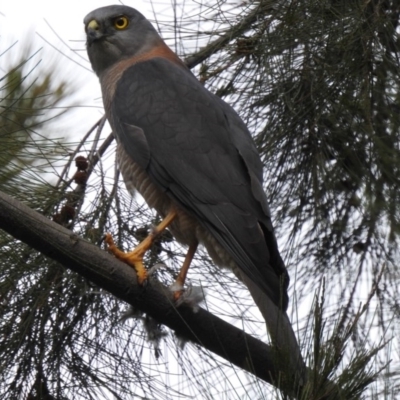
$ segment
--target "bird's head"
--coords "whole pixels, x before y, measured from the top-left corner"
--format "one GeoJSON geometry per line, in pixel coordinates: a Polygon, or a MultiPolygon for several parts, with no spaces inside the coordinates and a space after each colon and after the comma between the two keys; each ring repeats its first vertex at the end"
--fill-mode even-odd
{"type": "Polygon", "coordinates": [[[163,41],[149,21],[140,13],[136,10],[130,7],[119,5],[113,5],[96,9],[87,15],[84,20],[87,42],[86,41],[88,55],[93,69],[98,76],[99,76],[108,68],[125,58],[129,58],[144,53],[155,46],[159,45],[163,41]]]}

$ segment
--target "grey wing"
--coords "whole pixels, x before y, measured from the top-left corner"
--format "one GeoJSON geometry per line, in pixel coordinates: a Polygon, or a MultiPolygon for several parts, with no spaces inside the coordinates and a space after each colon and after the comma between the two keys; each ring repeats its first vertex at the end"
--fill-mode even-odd
{"type": "Polygon", "coordinates": [[[205,89],[191,73],[160,57],[133,66],[124,72],[117,86],[111,109],[111,122],[120,142],[130,157],[147,171],[152,181],[191,214],[212,234],[231,256],[242,271],[266,293],[276,305],[286,310],[288,301],[287,296],[288,276],[277,247],[267,203],[262,187],[262,165],[247,128],[231,107],[205,89]]]}

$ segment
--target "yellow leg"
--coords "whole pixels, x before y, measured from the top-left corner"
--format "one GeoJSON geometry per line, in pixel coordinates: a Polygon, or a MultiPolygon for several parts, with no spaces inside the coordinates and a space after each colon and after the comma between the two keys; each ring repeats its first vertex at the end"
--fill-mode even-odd
{"type": "Polygon", "coordinates": [[[105,237],[105,241],[108,246],[108,251],[111,252],[114,256],[123,261],[134,268],[137,274],[138,283],[141,285],[147,278],[147,271],[143,264],[143,258],[145,253],[151,246],[156,237],[171,224],[172,221],[176,218],[177,214],[175,210],[171,210],[163,220],[132,252],[125,253],[118,249],[113,240],[111,234],[107,233],[105,237]]]}
{"type": "MultiPolygon", "coordinates": [[[[177,278],[175,282],[176,287],[181,287],[183,288],[189,268],[195,254],[197,247],[198,247],[198,243],[197,243],[190,245],[183,264],[181,268],[177,278]]],[[[174,292],[174,300],[178,300],[182,294],[184,290],[178,290],[174,292]]]]}

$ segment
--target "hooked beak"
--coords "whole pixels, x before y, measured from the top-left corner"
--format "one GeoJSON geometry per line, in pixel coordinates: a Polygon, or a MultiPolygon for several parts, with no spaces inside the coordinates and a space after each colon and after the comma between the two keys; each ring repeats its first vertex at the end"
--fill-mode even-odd
{"type": "Polygon", "coordinates": [[[87,25],[86,31],[87,37],[87,46],[91,46],[93,42],[100,39],[103,35],[103,33],[101,32],[99,23],[95,20],[91,20],[87,25]]]}

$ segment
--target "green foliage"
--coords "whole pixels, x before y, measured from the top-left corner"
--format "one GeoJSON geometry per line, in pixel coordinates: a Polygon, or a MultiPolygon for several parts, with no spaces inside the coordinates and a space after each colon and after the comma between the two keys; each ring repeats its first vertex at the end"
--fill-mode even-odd
{"type": "Polygon", "coordinates": [[[398,111],[400,78],[398,73],[400,40],[398,33],[399,18],[396,1],[346,2],[312,1],[284,2],[271,9],[267,1],[259,3],[260,17],[242,37],[233,39],[224,57],[227,68],[214,73],[212,63],[218,64],[218,57],[201,69],[208,71],[211,86],[230,87],[229,93],[235,94],[238,107],[253,126],[266,167],[268,188],[275,211],[276,222],[295,237],[307,235],[300,245],[304,256],[324,267],[333,261],[343,262],[353,255],[354,246],[364,253],[377,254],[376,244],[382,245],[388,239],[384,248],[387,253],[390,246],[397,245],[397,238],[400,231],[399,202],[400,158],[399,145],[400,115],[398,111]]]}
{"type": "MultiPolygon", "coordinates": [[[[45,178],[54,179],[49,173],[54,171],[62,155],[67,151],[62,139],[57,139],[55,133],[64,137],[65,133],[59,128],[52,129],[52,120],[58,118],[68,110],[63,103],[73,89],[64,82],[57,82],[53,72],[48,72],[33,63],[38,57],[38,53],[32,54],[28,46],[19,61],[9,66],[8,71],[0,79],[0,161],[0,189],[22,200],[38,210],[51,210],[59,200],[58,191],[45,178]]],[[[29,382],[30,387],[36,379],[35,386],[43,396],[38,398],[46,398],[47,384],[39,379],[42,373],[41,365],[36,364],[38,354],[44,349],[43,337],[46,333],[45,326],[55,302],[50,299],[55,295],[52,284],[62,279],[62,271],[39,254],[0,231],[0,313],[1,317],[0,330],[0,351],[2,355],[0,362],[0,392],[2,397],[7,393],[8,398],[23,398],[20,388],[29,382]]],[[[3,60],[7,59],[8,53],[2,55],[3,60]]]]}
{"type": "Polygon", "coordinates": [[[366,304],[350,319],[346,318],[346,308],[337,313],[334,326],[330,328],[326,324],[325,295],[325,283],[323,283],[321,292],[314,299],[312,319],[312,328],[308,331],[310,335],[309,362],[309,378],[301,394],[301,399],[317,399],[332,400],[341,399],[345,400],[360,399],[370,384],[378,378],[379,374],[386,366],[385,365],[373,369],[372,364],[376,361],[378,352],[386,346],[385,342],[369,350],[367,343],[362,343],[359,349],[350,350],[352,337],[362,315],[370,305],[369,303],[377,288],[372,291],[366,304]]]}
{"type": "Polygon", "coordinates": [[[308,239],[303,244],[309,257],[325,267],[331,262],[347,262],[355,245],[362,244],[362,252],[377,253],[375,245],[385,243],[387,236],[390,241],[383,247],[387,252],[390,244],[395,244],[399,230],[399,180],[400,154],[398,149],[400,120],[397,110],[399,87],[398,62],[399,40],[396,32],[397,24],[395,2],[341,3],[333,5],[328,2],[293,3],[290,8],[284,9],[283,21],[266,35],[267,47],[277,53],[280,47],[279,63],[283,68],[273,68],[269,90],[252,105],[252,110],[268,110],[268,119],[260,134],[265,161],[275,179],[275,193],[286,193],[278,217],[280,221],[286,220],[293,228],[293,234],[306,233],[308,239]],[[296,24],[287,24],[287,18],[296,19],[296,24]],[[290,44],[278,38],[294,38],[290,44]]]}
{"type": "MultiPolygon", "coordinates": [[[[55,138],[54,132],[49,131],[51,121],[66,112],[68,108],[62,107],[63,100],[72,92],[65,82],[55,83],[54,72],[48,72],[39,69],[39,63],[32,66],[32,62],[37,58],[37,54],[22,56],[19,61],[10,66],[8,71],[0,80],[0,146],[5,150],[0,152],[0,189],[26,201],[30,196],[32,200],[37,196],[51,190],[42,180],[43,174],[54,168],[54,164],[61,154],[66,151],[62,141],[55,138]],[[35,192],[29,196],[30,191],[35,192]]],[[[35,207],[43,203],[44,198],[36,199],[35,207]]],[[[58,128],[56,133],[63,135],[62,129],[58,128]]],[[[28,46],[24,53],[32,53],[28,46]]]]}

